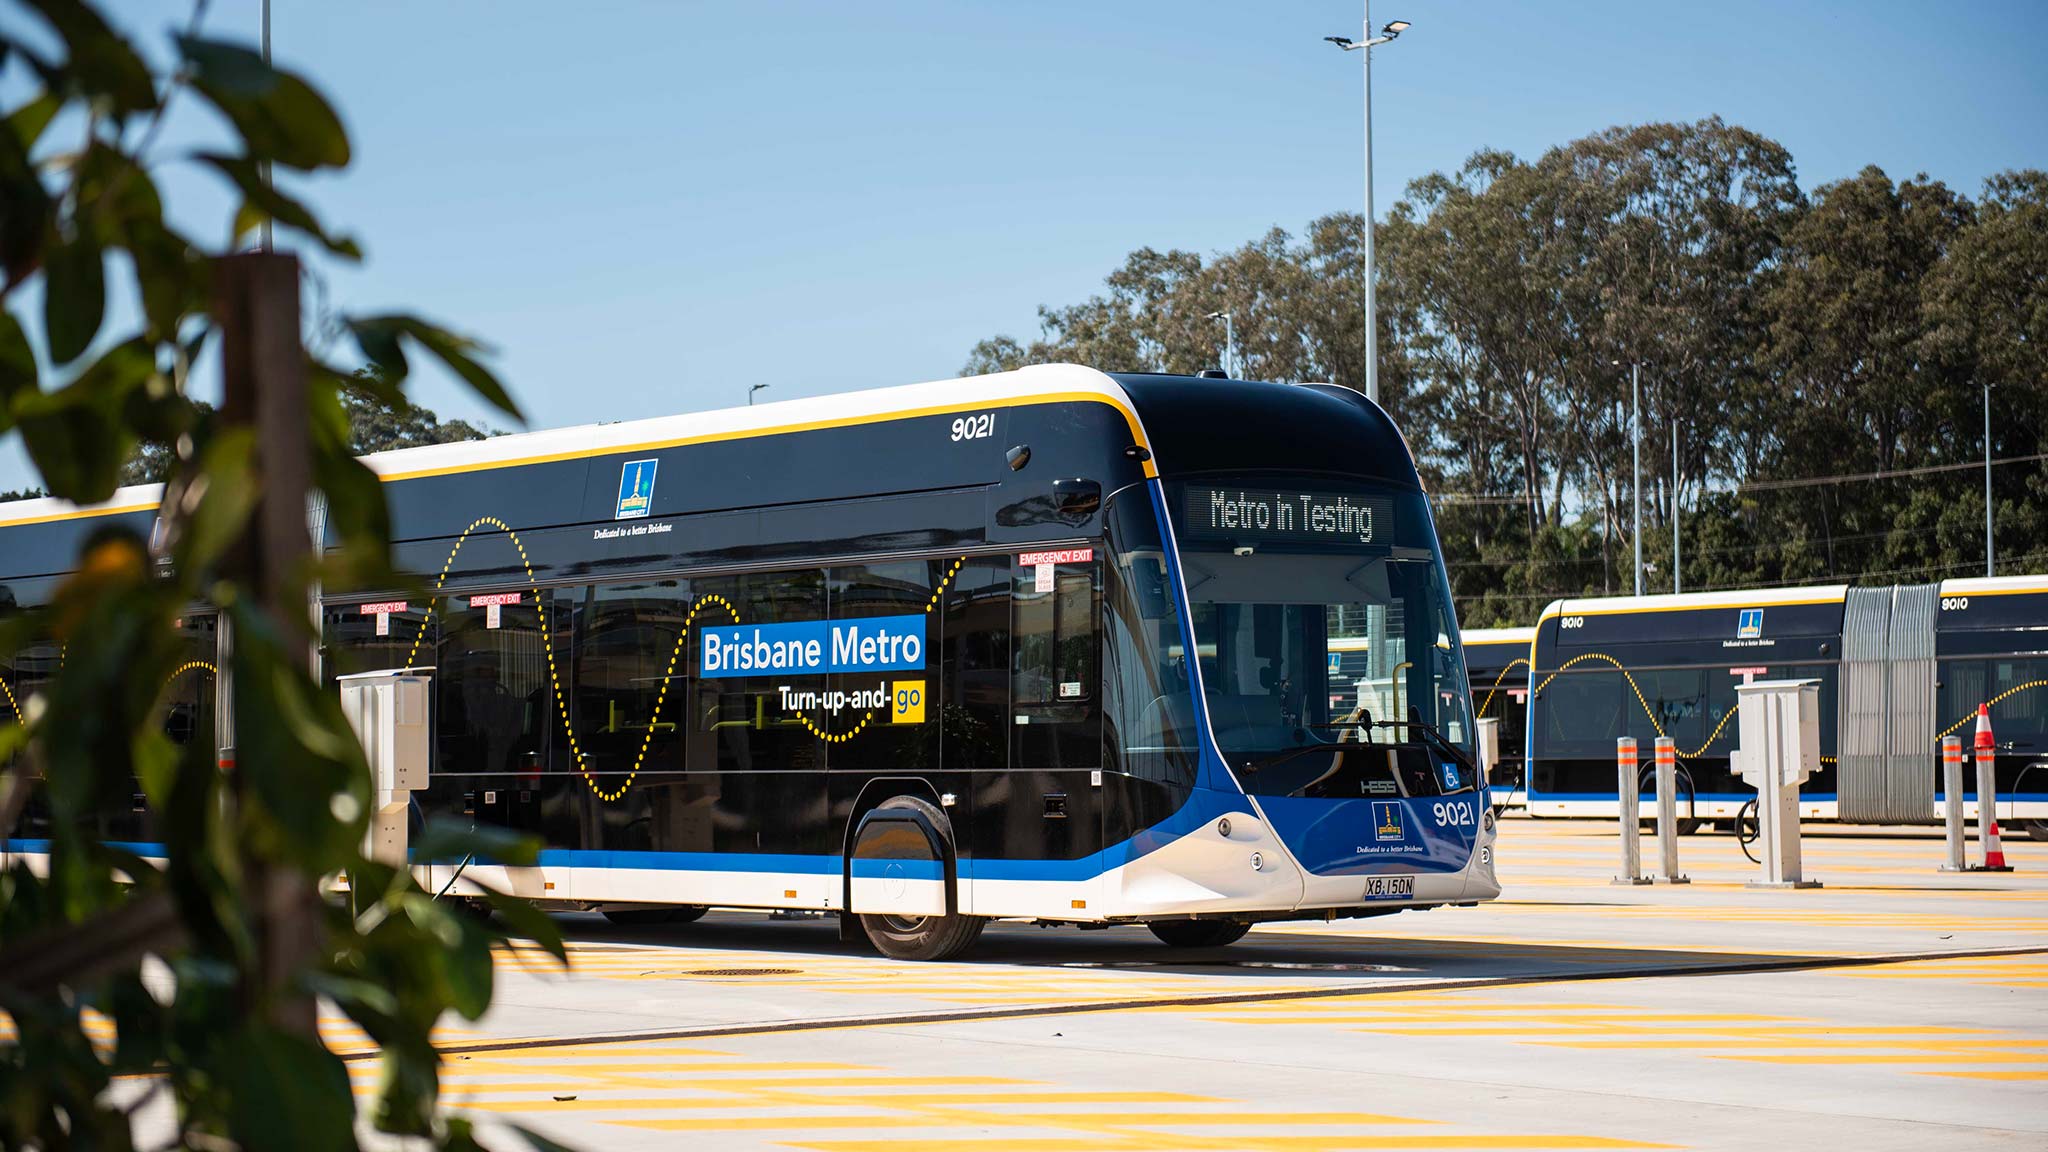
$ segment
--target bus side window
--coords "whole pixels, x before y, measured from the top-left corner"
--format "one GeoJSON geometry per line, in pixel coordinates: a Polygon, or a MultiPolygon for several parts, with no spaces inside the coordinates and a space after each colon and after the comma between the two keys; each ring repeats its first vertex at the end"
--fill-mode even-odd
{"type": "Polygon", "coordinates": [[[1006,557],[972,557],[957,573],[947,589],[938,663],[941,684],[942,766],[948,770],[1001,770],[1008,765],[1007,731],[1010,724],[1010,563],[1006,557]]]}
{"type": "Polygon", "coordinates": [[[1036,565],[1017,567],[1012,589],[1012,697],[1013,767],[1029,769],[1097,768],[1101,766],[1099,672],[1096,621],[1099,610],[1098,564],[1092,561],[1053,565],[1051,590],[1043,590],[1036,565]]]}

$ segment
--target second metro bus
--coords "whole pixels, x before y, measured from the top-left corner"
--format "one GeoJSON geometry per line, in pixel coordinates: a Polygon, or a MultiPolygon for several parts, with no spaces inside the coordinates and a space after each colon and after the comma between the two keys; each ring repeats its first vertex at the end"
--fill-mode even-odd
{"type": "MultiPolygon", "coordinates": [[[[1651,808],[1647,749],[1658,735],[1676,743],[1681,817],[1688,821],[1732,819],[1755,794],[1729,765],[1737,734],[1735,687],[1747,679],[1811,679],[1819,683],[1821,767],[1801,788],[1802,817],[1872,823],[1926,822],[1946,814],[1937,742],[1944,736],[1961,736],[1967,753],[1979,705],[1987,707],[1996,745],[1997,816],[2006,823],[2048,836],[2048,576],[2010,576],[1891,587],[1829,586],[1557,601],[1546,609],[1536,630],[1527,731],[1528,810],[1531,816],[1616,816],[1615,741],[1633,735],[1644,758],[1644,810],[1651,808]]],[[[1964,772],[1966,812],[1976,810],[1976,773],[1964,772]]]]}
{"type": "MultiPolygon", "coordinates": [[[[889,955],[932,960],[961,953],[993,917],[1073,924],[1143,923],[1170,946],[1224,945],[1261,920],[1369,914],[1494,898],[1492,820],[1476,770],[1467,676],[1432,517],[1403,438],[1380,409],[1351,389],[1045,368],[692,415],[405,450],[366,458],[385,483],[400,565],[428,590],[326,589],[321,646],[328,676],[401,668],[432,669],[433,764],[414,810],[535,833],[546,846],[532,868],[469,865],[467,876],[544,901],[633,921],[691,919],[710,906],[831,911],[889,955]],[[1330,654],[1369,634],[1381,650],[1377,695],[1333,691],[1330,654]]],[[[24,604],[45,596],[87,534],[113,524],[148,533],[158,492],[127,488],[109,506],[77,510],[50,500],[0,506],[0,578],[24,604]]],[[[121,812],[100,833],[148,848],[150,814],[121,812]]],[[[0,848],[33,854],[48,841],[30,826],[0,848]]],[[[205,645],[208,613],[197,604],[180,625],[205,645]]],[[[421,867],[439,885],[450,867],[421,867]]]]}

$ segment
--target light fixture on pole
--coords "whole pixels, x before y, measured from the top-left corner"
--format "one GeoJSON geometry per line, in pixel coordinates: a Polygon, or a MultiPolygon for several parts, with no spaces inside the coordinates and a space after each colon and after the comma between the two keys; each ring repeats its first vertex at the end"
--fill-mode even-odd
{"type": "Polygon", "coordinates": [[[754,401],[754,394],[759,391],[769,388],[770,384],[761,383],[750,386],[747,396],[747,400],[748,406],[752,406],[754,401]]]}
{"type": "Polygon", "coordinates": [[[1363,0],[1363,38],[1359,40],[1333,36],[1324,38],[1347,52],[1362,50],[1364,79],[1364,182],[1365,202],[1364,227],[1366,395],[1377,404],[1380,398],[1377,365],[1376,298],[1373,226],[1374,217],[1371,97],[1371,48],[1393,41],[1412,26],[1409,22],[1398,20],[1387,23],[1377,37],[1373,35],[1369,0],[1363,0]]]}
{"type": "Polygon", "coordinates": [[[1234,338],[1233,315],[1229,310],[1207,313],[1205,317],[1212,320],[1221,319],[1224,323],[1226,334],[1223,361],[1220,366],[1230,378],[1242,378],[1242,371],[1239,365],[1234,338]]]}
{"type": "MultiPolygon", "coordinates": [[[[1641,439],[1639,362],[1630,361],[1632,389],[1631,420],[1631,435],[1633,450],[1633,477],[1632,482],[1634,535],[1634,596],[1644,596],[1644,569],[1642,552],[1641,517],[1641,439]]],[[[1624,361],[1614,360],[1612,365],[1619,366],[1624,361]]]]}

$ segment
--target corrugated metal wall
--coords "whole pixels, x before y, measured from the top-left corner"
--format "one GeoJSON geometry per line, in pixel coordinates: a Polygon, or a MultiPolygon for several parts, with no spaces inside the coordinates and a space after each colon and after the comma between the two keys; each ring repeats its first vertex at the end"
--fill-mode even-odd
{"type": "Polygon", "coordinates": [[[1888,735],[1886,713],[1891,681],[1889,655],[1893,589],[1849,589],[1845,603],[1841,681],[1838,702],[1837,751],[1837,791],[1840,819],[1854,821],[1877,820],[1886,809],[1888,735]]]}
{"type": "Polygon", "coordinates": [[[1935,746],[1935,620],[1939,605],[1939,585],[1932,583],[1894,588],[1890,636],[1890,727],[1882,810],[1866,816],[1852,816],[1845,812],[1843,818],[1877,821],[1924,821],[1933,818],[1935,746]]]}

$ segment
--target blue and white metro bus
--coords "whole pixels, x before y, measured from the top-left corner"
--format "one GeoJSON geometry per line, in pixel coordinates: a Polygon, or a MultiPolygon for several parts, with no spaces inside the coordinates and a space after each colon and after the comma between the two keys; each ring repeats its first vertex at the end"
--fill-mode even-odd
{"type": "MultiPolygon", "coordinates": [[[[1938,746],[1941,736],[1960,736],[1968,752],[1979,705],[1987,705],[1997,746],[1994,758],[2000,820],[2048,839],[2048,576],[2010,576],[1891,587],[1828,586],[1556,601],[1544,610],[1536,630],[1527,721],[1528,811],[1533,816],[1616,816],[1619,805],[1615,776],[1615,738],[1635,736],[1644,769],[1643,812],[1652,808],[1648,749],[1656,736],[1669,736],[1676,744],[1682,820],[1730,820],[1756,794],[1729,765],[1738,734],[1736,687],[1747,678],[1818,680],[1821,767],[1801,788],[1800,814],[1809,818],[1876,823],[1926,822],[1946,815],[1938,746]]],[[[1967,812],[1976,808],[1976,773],[1965,771],[1967,812]]]]}
{"type": "MultiPolygon", "coordinates": [[[[1381,410],[1353,390],[1039,366],[991,376],[385,453],[366,458],[387,485],[399,563],[430,590],[327,589],[321,643],[326,674],[432,668],[433,765],[415,810],[528,831],[547,845],[534,868],[470,865],[465,877],[630,923],[694,918],[709,906],[832,911],[890,956],[935,959],[960,954],[994,917],[1087,925],[1142,922],[1170,946],[1225,945],[1260,920],[1357,916],[1496,897],[1486,783],[1475,770],[1467,674],[1430,511],[1403,438],[1381,410]],[[1365,636],[1378,654],[1369,695],[1333,683],[1332,657],[1365,636]]],[[[0,506],[0,582],[18,605],[47,598],[87,533],[113,522],[147,534],[159,492],[138,487],[95,509],[38,501],[0,506]]],[[[211,740],[212,617],[198,604],[181,622],[195,653],[175,706],[183,738],[211,740]]],[[[22,698],[49,672],[52,650],[9,654],[0,674],[22,698]]],[[[149,842],[151,816],[123,809],[96,831],[114,840],[149,842]]],[[[32,815],[6,847],[29,853],[46,843],[32,815]]],[[[424,880],[446,883],[450,868],[420,864],[424,880]]]]}

